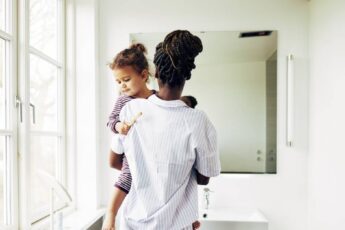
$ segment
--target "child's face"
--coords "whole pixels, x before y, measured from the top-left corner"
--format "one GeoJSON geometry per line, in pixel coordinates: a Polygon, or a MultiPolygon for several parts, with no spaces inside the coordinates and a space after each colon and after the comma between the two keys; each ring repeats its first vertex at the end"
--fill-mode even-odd
{"type": "Polygon", "coordinates": [[[148,76],[146,71],[145,70],[140,74],[136,71],[131,66],[127,66],[113,70],[116,82],[120,85],[120,88],[121,92],[128,96],[136,97],[141,91],[145,89],[146,85],[146,81],[148,76]]]}

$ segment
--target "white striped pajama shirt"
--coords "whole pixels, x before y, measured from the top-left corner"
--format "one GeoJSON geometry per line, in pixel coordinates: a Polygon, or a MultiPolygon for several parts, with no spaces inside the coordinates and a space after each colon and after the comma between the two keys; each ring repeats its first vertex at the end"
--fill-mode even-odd
{"type": "Polygon", "coordinates": [[[155,94],[146,99],[135,99],[127,103],[120,112],[120,121],[130,121],[138,112],[144,113],[131,128],[126,136],[121,136],[119,143],[119,151],[123,150],[126,154],[132,176],[132,186],[123,205],[123,217],[120,230],[172,230],[191,229],[193,222],[198,219],[198,201],[196,175],[195,170],[207,177],[217,176],[220,172],[220,164],[215,129],[204,113],[198,110],[189,108],[181,100],[167,101],[159,99],[155,94]]]}

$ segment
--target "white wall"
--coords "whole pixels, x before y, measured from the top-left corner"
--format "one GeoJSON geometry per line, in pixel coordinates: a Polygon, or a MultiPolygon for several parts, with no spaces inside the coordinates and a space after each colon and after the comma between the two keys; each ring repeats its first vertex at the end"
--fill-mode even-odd
{"type": "MultiPolygon", "coordinates": [[[[98,157],[98,145],[99,141],[98,126],[99,116],[98,109],[99,96],[98,87],[98,50],[97,25],[98,21],[97,4],[97,0],[74,0],[75,8],[75,15],[74,19],[75,27],[75,37],[76,41],[75,46],[75,82],[76,86],[75,91],[76,106],[75,110],[76,132],[76,161],[75,165],[77,170],[76,175],[76,182],[75,200],[78,208],[85,209],[96,209],[98,204],[97,200],[99,187],[97,178],[99,177],[97,167],[98,157]]],[[[72,74],[70,77],[74,77],[72,74]]]]}
{"type": "Polygon", "coordinates": [[[175,29],[204,30],[253,30],[269,29],[278,30],[278,112],[277,175],[223,175],[211,181],[210,188],[214,190],[212,206],[251,206],[260,208],[266,215],[270,222],[270,230],[306,230],[306,224],[307,158],[308,136],[308,85],[308,70],[307,66],[308,44],[308,2],[303,0],[263,0],[259,1],[245,0],[233,0],[205,1],[195,0],[155,1],[151,0],[141,1],[128,0],[128,1],[104,0],[100,3],[99,34],[100,56],[99,60],[100,96],[99,124],[100,128],[100,163],[105,165],[100,170],[101,188],[102,192],[101,203],[106,204],[115,179],[114,174],[107,166],[107,154],[109,147],[109,131],[104,127],[116,95],[116,91],[111,74],[106,65],[116,53],[128,45],[129,38],[128,34],[138,32],[169,32],[175,29]],[[296,56],[296,86],[295,90],[296,96],[295,111],[298,118],[295,122],[295,142],[294,148],[287,148],[285,144],[285,92],[286,56],[289,52],[296,56]]]}
{"type": "Polygon", "coordinates": [[[311,69],[310,88],[310,152],[309,191],[308,195],[309,201],[309,230],[345,229],[345,213],[344,209],[345,205],[345,147],[344,142],[345,118],[345,109],[344,105],[345,93],[345,71],[344,67],[345,59],[345,1],[341,0],[311,0],[310,27],[310,65],[311,69]]]}

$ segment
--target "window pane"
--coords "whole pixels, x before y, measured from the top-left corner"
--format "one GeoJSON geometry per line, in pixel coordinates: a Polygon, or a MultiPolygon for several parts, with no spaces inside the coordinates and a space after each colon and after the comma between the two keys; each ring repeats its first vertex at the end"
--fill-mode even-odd
{"type": "MultiPolygon", "coordinates": [[[[30,55],[30,101],[35,107],[35,124],[31,123],[31,130],[46,131],[57,131],[58,107],[58,83],[57,78],[58,68],[55,66],[39,58],[34,55],[30,55]]],[[[33,116],[33,111],[31,111],[31,116],[33,116]]]]}
{"type": "Polygon", "coordinates": [[[0,40],[0,129],[5,129],[6,113],[6,106],[5,102],[6,96],[6,89],[5,85],[6,81],[6,73],[5,66],[6,68],[5,61],[5,41],[1,39],[0,40]]]}
{"type": "Polygon", "coordinates": [[[30,187],[32,196],[30,200],[31,200],[33,219],[38,216],[42,216],[42,212],[49,210],[50,198],[50,186],[44,176],[42,176],[42,172],[47,174],[55,178],[55,166],[56,158],[58,150],[58,137],[31,136],[31,163],[31,183],[30,187]]]}
{"type": "Polygon", "coordinates": [[[46,54],[51,57],[55,59],[57,58],[57,52],[58,42],[57,36],[58,26],[57,13],[58,9],[57,4],[58,0],[31,0],[30,3],[30,45],[38,49],[46,54]]]}
{"type": "Polygon", "coordinates": [[[1,30],[5,31],[6,25],[5,27],[7,13],[6,6],[6,4],[7,0],[0,0],[0,30],[1,30]]]}
{"type": "Polygon", "coordinates": [[[4,136],[0,136],[0,225],[4,224],[4,169],[5,165],[4,162],[5,150],[6,152],[5,138],[4,136]]]}

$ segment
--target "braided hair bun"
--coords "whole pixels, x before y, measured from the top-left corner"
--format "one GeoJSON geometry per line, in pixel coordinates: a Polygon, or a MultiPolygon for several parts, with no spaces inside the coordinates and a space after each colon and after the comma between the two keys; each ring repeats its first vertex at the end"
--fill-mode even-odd
{"type": "Polygon", "coordinates": [[[163,42],[159,43],[156,47],[156,51],[154,57],[154,63],[156,67],[156,77],[161,80],[162,84],[167,84],[171,87],[177,87],[183,85],[184,81],[191,79],[191,71],[196,67],[194,63],[195,57],[202,51],[203,47],[200,38],[192,34],[188,31],[184,30],[177,30],[168,34],[165,38],[163,42]]]}

